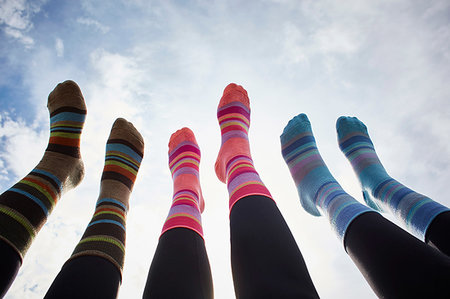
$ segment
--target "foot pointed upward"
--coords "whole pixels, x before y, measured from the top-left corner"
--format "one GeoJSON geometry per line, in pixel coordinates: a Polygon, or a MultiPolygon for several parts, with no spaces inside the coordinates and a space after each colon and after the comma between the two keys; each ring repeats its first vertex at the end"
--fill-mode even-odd
{"type": "Polygon", "coordinates": [[[246,91],[242,86],[231,83],[225,89],[218,106],[217,116],[221,131],[222,141],[221,147],[215,164],[215,171],[217,176],[222,183],[227,183],[227,168],[229,161],[238,156],[242,156],[251,157],[250,152],[250,148],[248,138],[248,132],[250,124],[250,110],[249,99],[246,91]]]}
{"type": "Polygon", "coordinates": [[[205,204],[202,194],[199,178],[199,166],[201,155],[194,133],[189,128],[184,127],[171,135],[169,143],[169,167],[170,167],[174,183],[174,194],[181,190],[190,190],[194,192],[198,200],[198,204],[201,214],[204,210],[205,204]]]}
{"type": "Polygon", "coordinates": [[[57,85],[49,95],[47,105],[50,116],[50,134],[49,143],[44,156],[37,168],[51,172],[61,181],[62,192],[72,189],[80,183],[84,176],[84,166],[80,152],[80,138],[84,125],[86,114],[86,107],[84,99],[80,89],[74,81],[68,80],[57,85]]]}

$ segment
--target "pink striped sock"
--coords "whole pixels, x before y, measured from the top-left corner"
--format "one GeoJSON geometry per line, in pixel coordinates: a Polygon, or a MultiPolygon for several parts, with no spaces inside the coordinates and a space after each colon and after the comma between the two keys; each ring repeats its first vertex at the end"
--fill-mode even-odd
{"type": "Polygon", "coordinates": [[[222,182],[227,183],[230,199],[229,205],[230,211],[235,203],[242,198],[251,195],[263,195],[272,198],[270,193],[261,180],[255,169],[251,157],[248,136],[248,132],[250,124],[250,114],[249,99],[246,90],[241,86],[232,83],[227,86],[219,103],[217,115],[221,130],[222,140],[222,144],[215,166],[216,173],[218,177],[222,182]]]}
{"type": "Polygon", "coordinates": [[[164,224],[161,235],[167,231],[174,228],[181,227],[187,228],[196,232],[203,237],[203,231],[201,221],[201,214],[204,209],[204,203],[200,186],[199,176],[200,151],[193,133],[189,128],[183,128],[172,134],[169,143],[169,166],[171,171],[174,184],[173,191],[173,201],[167,218],[164,224]]]}

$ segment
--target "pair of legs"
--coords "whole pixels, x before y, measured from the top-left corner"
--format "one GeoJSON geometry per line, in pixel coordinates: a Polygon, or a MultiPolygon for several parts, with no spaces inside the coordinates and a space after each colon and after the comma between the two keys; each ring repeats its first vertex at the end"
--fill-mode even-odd
{"type": "MultiPolygon", "coordinates": [[[[222,137],[222,145],[215,167],[218,178],[227,185],[229,193],[232,274],[237,298],[319,298],[317,294],[300,251],[288,227],[269,192],[262,182],[254,167],[249,148],[248,133],[250,122],[250,112],[248,94],[241,86],[231,84],[226,87],[218,108],[218,116],[222,137]]],[[[201,215],[204,205],[198,178],[198,165],[200,161],[200,152],[191,129],[183,128],[172,135],[169,145],[169,163],[174,181],[174,192],[173,203],[167,219],[150,269],[143,298],[213,298],[213,287],[207,254],[204,245],[201,222],[201,215]]]]}
{"type": "Polygon", "coordinates": [[[308,118],[301,113],[289,122],[281,136],[282,154],[289,168],[297,188],[302,206],[314,216],[324,215],[328,217],[333,228],[341,240],[346,251],[358,267],[377,295],[384,298],[448,298],[450,294],[450,271],[449,244],[450,214],[449,209],[405,187],[387,174],[377,156],[364,124],[355,118],[343,117],[338,119],[337,128],[340,147],[351,163],[361,183],[365,200],[371,208],[362,205],[343,190],[328,170],[318,151],[308,118]],[[403,221],[409,230],[427,243],[422,242],[380,215],[375,210],[390,210],[403,221]]]}
{"type": "MultiPolygon", "coordinates": [[[[80,153],[80,140],[86,113],[86,107],[81,91],[74,81],[65,81],[57,86],[50,94],[48,100],[48,107],[50,114],[50,137],[48,146],[40,163],[24,178],[0,196],[0,298],[4,296],[14,279],[21,265],[22,260],[34,237],[43,225],[63,193],[77,186],[84,176],[84,168],[80,153]]],[[[143,155],[144,144],[141,136],[132,124],[123,119],[117,119],[113,125],[106,147],[105,164],[101,180],[101,188],[94,215],[75,250],[58,275],[47,293],[45,298],[115,298],[121,281],[121,271],[123,266],[125,237],[125,222],[129,199],[143,155]]]]}

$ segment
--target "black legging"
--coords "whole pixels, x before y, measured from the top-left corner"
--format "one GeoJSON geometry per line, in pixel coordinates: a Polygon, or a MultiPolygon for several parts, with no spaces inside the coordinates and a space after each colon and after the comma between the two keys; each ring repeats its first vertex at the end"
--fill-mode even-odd
{"type": "Polygon", "coordinates": [[[230,214],[231,254],[231,261],[236,298],[315,298],[319,297],[313,284],[301,253],[284,219],[273,200],[264,196],[256,195],[240,199],[233,207],[230,214]]]}
{"type": "Polygon", "coordinates": [[[378,296],[382,298],[450,298],[450,258],[437,250],[427,245],[375,212],[370,212],[358,216],[350,225],[345,236],[345,247],[347,252],[378,296]]]}
{"type": "MultiPolygon", "coordinates": [[[[249,196],[238,201],[231,211],[230,218],[232,253],[232,266],[236,297],[241,298],[300,298],[318,297],[300,252],[286,224],[273,201],[262,196],[249,196]]],[[[450,298],[450,258],[423,243],[376,213],[365,213],[356,218],[348,228],[345,240],[345,249],[379,297],[387,298],[450,298]]],[[[193,298],[212,298],[212,286],[210,270],[203,239],[196,233],[188,229],[178,228],[167,231],[161,236],[148,278],[144,296],[153,296],[150,290],[164,293],[159,298],[171,298],[169,292],[177,292],[176,286],[181,286],[193,293],[183,293],[183,298],[189,298],[186,294],[192,294],[193,298]],[[169,285],[167,278],[178,281],[169,285]],[[182,243],[184,250],[179,250],[182,243]]],[[[77,257],[64,266],[47,293],[46,298],[115,298],[120,284],[120,273],[114,265],[105,259],[94,256],[77,257]]],[[[3,297],[16,275],[21,263],[19,256],[6,242],[0,240],[0,292],[3,297]]],[[[432,222],[427,232],[427,241],[430,245],[439,244],[442,251],[442,244],[448,244],[449,212],[440,215],[432,222]]]]}
{"type": "Polygon", "coordinates": [[[425,242],[450,257],[450,211],[447,211],[438,215],[432,222],[429,227],[426,233],[425,242]]]}
{"type": "Polygon", "coordinates": [[[144,292],[143,298],[155,298],[162,299],[167,298],[206,299],[213,298],[213,287],[210,267],[203,238],[197,233],[189,229],[183,228],[174,228],[164,233],[160,238],[149,272],[144,292]]]}
{"type": "Polygon", "coordinates": [[[3,240],[0,239],[0,298],[3,298],[9,288],[14,280],[18,272],[21,265],[21,260],[19,254],[8,244],[3,240]]]}
{"type": "MultiPolygon", "coordinates": [[[[234,206],[230,215],[231,239],[231,258],[235,290],[237,298],[319,298],[312,282],[301,254],[288,227],[274,202],[269,198],[262,196],[248,196],[238,201],[234,206]]],[[[213,298],[212,282],[209,264],[203,240],[198,234],[188,229],[176,228],[166,232],[161,236],[149,273],[144,293],[144,298],[213,298]]]]}
{"type": "Polygon", "coordinates": [[[121,282],[121,276],[119,271],[115,265],[106,259],[96,256],[81,256],[71,260],[65,264],[53,282],[44,298],[49,299],[53,298],[76,299],[82,298],[85,299],[109,299],[116,298],[121,282]]]}

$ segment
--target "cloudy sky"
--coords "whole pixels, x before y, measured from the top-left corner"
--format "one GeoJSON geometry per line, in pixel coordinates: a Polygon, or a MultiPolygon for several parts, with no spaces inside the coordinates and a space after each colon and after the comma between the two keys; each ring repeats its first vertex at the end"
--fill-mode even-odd
{"type": "Polygon", "coordinates": [[[0,191],[4,191],[33,168],[46,148],[49,127],[46,106],[47,95],[57,83],[70,78],[78,83],[86,99],[88,115],[82,139],[82,152],[87,174],[81,186],[65,195],[34,242],[7,298],[41,298],[82,235],[94,209],[104,158],[104,145],[115,117],[124,117],[133,122],[146,140],[145,156],[132,197],[127,226],[127,253],[120,298],[137,298],[141,296],[160,231],[170,206],[172,183],[167,163],[167,144],[171,133],[184,126],[190,127],[195,133],[202,151],[201,178],[206,205],[203,220],[207,248],[212,268],[216,298],[234,298],[229,258],[228,197],[225,186],[215,177],[214,163],[220,144],[220,133],[216,118],[216,108],[224,87],[232,81],[242,85],[249,91],[252,111],[250,139],[256,167],[278,204],[303,254],[317,289],[322,298],[374,298],[373,293],[344,250],[325,219],[311,216],[301,208],[294,185],[280,153],[279,136],[290,118],[302,112],[309,116],[322,156],[341,185],[358,200],[362,200],[358,183],[349,164],[337,146],[335,120],[342,115],[356,116],[366,123],[381,159],[393,177],[449,207],[450,124],[450,1],[424,1],[389,0],[373,1],[316,1],[312,0],[212,1],[115,0],[105,1],[0,0],[0,191]]]}

